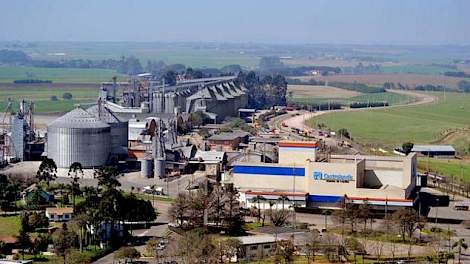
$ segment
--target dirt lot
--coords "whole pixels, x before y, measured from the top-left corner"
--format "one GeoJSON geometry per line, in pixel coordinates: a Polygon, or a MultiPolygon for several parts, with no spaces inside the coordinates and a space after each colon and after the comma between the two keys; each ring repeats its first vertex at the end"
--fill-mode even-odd
{"type": "Polygon", "coordinates": [[[292,91],[294,97],[304,97],[327,98],[348,98],[356,96],[361,95],[361,93],[338,88],[330,86],[325,86],[303,85],[288,85],[288,91],[292,91]]]}
{"type": "MultiPolygon", "coordinates": [[[[466,79],[464,78],[457,78],[440,75],[409,74],[365,74],[361,75],[341,75],[323,76],[315,77],[315,79],[331,82],[355,82],[370,84],[374,85],[381,85],[386,82],[400,83],[404,85],[412,86],[413,87],[422,84],[444,85],[449,87],[456,88],[459,81],[466,79]]],[[[296,78],[309,80],[313,78],[310,76],[297,77],[296,78]]]]}

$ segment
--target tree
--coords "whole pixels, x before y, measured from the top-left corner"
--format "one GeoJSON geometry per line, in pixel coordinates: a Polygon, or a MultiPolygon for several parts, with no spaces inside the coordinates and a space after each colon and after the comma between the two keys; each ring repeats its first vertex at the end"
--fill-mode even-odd
{"type": "Polygon", "coordinates": [[[276,263],[292,263],[295,250],[295,246],[291,240],[279,240],[275,245],[274,251],[274,255],[276,263]]]}
{"type": "Polygon", "coordinates": [[[35,256],[42,251],[42,252],[47,251],[47,248],[49,243],[49,239],[48,235],[44,234],[40,234],[35,236],[31,239],[31,250],[32,252],[35,256]]]}
{"type": "Polygon", "coordinates": [[[363,223],[363,230],[365,236],[367,226],[367,222],[370,218],[370,215],[371,207],[367,201],[358,206],[357,218],[358,217],[363,223]]]}
{"type": "Polygon", "coordinates": [[[270,218],[270,220],[274,226],[284,226],[287,222],[291,214],[292,213],[288,210],[283,209],[279,210],[277,210],[269,209],[269,213],[268,214],[270,218]]]}
{"type": "Polygon", "coordinates": [[[53,159],[47,158],[45,158],[41,163],[38,170],[36,174],[36,178],[40,181],[45,181],[47,185],[49,187],[49,183],[57,178],[57,168],[56,164],[53,159]]]}
{"type": "Polygon", "coordinates": [[[174,71],[170,70],[163,75],[163,79],[165,83],[166,86],[172,86],[176,85],[176,79],[177,75],[174,71]]]}
{"type": "Polygon", "coordinates": [[[349,237],[345,239],[345,244],[344,242],[346,249],[347,249],[353,252],[354,256],[355,264],[356,262],[356,255],[360,255],[363,257],[366,253],[365,247],[355,238],[351,237],[349,237]]]}
{"type": "Polygon", "coordinates": [[[219,258],[218,254],[216,254],[216,248],[211,237],[205,235],[203,231],[199,229],[196,229],[191,231],[186,232],[181,235],[177,242],[177,248],[175,253],[181,257],[183,263],[195,263],[195,260],[198,260],[197,263],[207,263],[209,264],[218,262],[219,258]]]}
{"type": "Polygon", "coordinates": [[[62,256],[64,259],[64,264],[66,260],[66,255],[68,251],[72,246],[73,245],[74,237],[73,233],[68,230],[66,225],[64,224],[63,228],[58,230],[53,233],[52,238],[55,253],[59,256],[62,256]]]}
{"type": "Polygon", "coordinates": [[[65,93],[64,93],[62,97],[63,97],[64,100],[70,100],[74,97],[73,96],[71,93],[67,92],[65,93]]]}
{"type": "Polygon", "coordinates": [[[23,227],[22,227],[19,232],[18,236],[17,237],[17,243],[19,246],[21,250],[22,259],[24,259],[24,257],[25,251],[31,247],[31,240],[29,235],[27,231],[28,230],[23,227]]]}
{"type": "Polygon", "coordinates": [[[180,193],[174,201],[171,206],[169,210],[169,214],[172,220],[176,222],[178,226],[182,226],[186,215],[187,215],[190,204],[189,203],[189,197],[184,193],[180,193]]]}
{"type": "Polygon", "coordinates": [[[406,142],[402,144],[402,149],[404,153],[408,155],[412,150],[414,145],[412,142],[406,142]]]}
{"type": "Polygon", "coordinates": [[[465,251],[468,247],[468,245],[466,243],[464,238],[462,238],[452,244],[452,248],[454,249],[457,248],[458,258],[458,263],[460,264],[461,262],[461,258],[462,250],[465,251]]]}
{"type": "Polygon", "coordinates": [[[106,166],[98,169],[94,171],[94,177],[99,180],[98,181],[98,186],[104,187],[108,189],[114,189],[122,185],[120,183],[117,178],[122,175],[121,174],[117,168],[113,166],[106,166]]]}
{"type": "Polygon", "coordinates": [[[49,226],[49,222],[48,219],[43,212],[33,212],[29,214],[25,214],[25,218],[26,216],[28,219],[28,225],[30,230],[33,231],[38,228],[46,228],[49,226]]]}
{"type": "Polygon", "coordinates": [[[116,251],[114,258],[120,260],[125,260],[126,264],[128,259],[129,260],[130,260],[132,264],[133,259],[140,258],[140,253],[133,247],[123,247],[116,251]]]}
{"type": "Polygon", "coordinates": [[[392,220],[399,232],[404,242],[407,237],[411,240],[413,234],[415,230],[420,229],[424,227],[425,220],[412,209],[402,208],[394,212],[391,217],[392,220]]]}
{"type": "Polygon", "coordinates": [[[229,262],[238,255],[238,251],[241,245],[240,241],[237,239],[231,238],[229,238],[222,241],[218,241],[216,248],[216,250],[219,256],[219,262],[221,263],[225,263],[224,258],[229,262]]]}
{"type": "Polygon", "coordinates": [[[257,203],[257,214],[258,222],[262,221],[261,220],[261,208],[260,204],[263,200],[263,202],[267,199],[264,196],[258,195],[254,197],[253,200],[254,203],[257,203]]]}
{"type": "Polygon", "coordinates": [[[75,212],[75,197],[77,193],[79,190],[79,179],[84,177],[83,176],[83,169],[81,163],[77,162],[75,162],[71,164],[69,168],[68,175],[72,180],[71,184],[72,204],[73,211],[75,212]]]}
{"type": "Polygon", "coordinates": [[[313,230],[308,233],[308,235],[305,246],[305,255],[306,253],[308,263],[315,261],[315,256],[318,251],[319,251],[320,247],[320,243],[321,241],[319,233],[317,230],[313,230]]]}
{"type": "Polygon", "coordinates": [[[81,213],[79,214],[75,214],[73,218],[70,222],[71,231],[72,229],[78,236],[79,247],[79,251],[82,252],[83,250],[84,235],[87,225],[89,217],[85,213],[81,213]]]}
{"type": "Polygon", "coordinates": [[[342,128],[338,130],[338,135],[341,137],[348,138],[346,139],[351,139],[350,136],[350,135],[349,131],[345,128],[342,128]]]}
{"type": "Polygon", "coordinates": [[[6,175],[0,174],[0,209],[4,212],[10,210],[12,206],[11,205],[16,199],[18,191],[18,186],[11,182],[6,175]]]}

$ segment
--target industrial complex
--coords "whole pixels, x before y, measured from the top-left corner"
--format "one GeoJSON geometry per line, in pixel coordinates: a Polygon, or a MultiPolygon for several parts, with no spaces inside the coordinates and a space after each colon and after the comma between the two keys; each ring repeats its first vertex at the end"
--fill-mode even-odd
{"type": "Polygon", "coordinates": [[[405,157],[392,157],[349,155],[329,155],[323,152],[318,142],[312,141],[280,141],[279,146],[279,162],[270,164],[240,162],[235,164],[229,179],[241,191],[241,201],[248,207],[256,206],[253,198],[263,196],[266,209],[271,202],[280,207],[280,198],[285,197],[293,204],[302,207],[340,207],[343,202],[350,203],[368,203],[375,206],[413,206],[415,197],[414,191],[417,183],[416,163],[416,154],[411,154],[405,157]]]}

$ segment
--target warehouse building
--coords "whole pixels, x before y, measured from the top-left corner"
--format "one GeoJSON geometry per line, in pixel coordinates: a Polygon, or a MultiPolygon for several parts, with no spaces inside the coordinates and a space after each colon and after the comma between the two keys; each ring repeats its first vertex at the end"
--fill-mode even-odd
{"type": "Polygon", "coordinates": [[[366,201],[373,206],[414,206],[414,192],[417,180],[416,165],[416,154],[413,153],[405,157],[393,157],[350,155],[328,155],[319,150],[319,143],[313,142],[280,141],[279,146],[279,162],[270,164],[264,163],[245,163],[241,162],[234,164],[229,180],[240,190],[240,198],[245,207],[256,206],[261,198],[267,210],[273,202],[275,207],[289,207],[295,202],[296,206],[317,208],[322,207],[340,207],[344,202],[353,203],[362,203],[366,201]]]}
{"type": "Polygon", "coordinates": [[[456,152],[453,146],[449,145],[414,145],[411,151],[417,153],[418,153],[424,156],[443,158],[454,158],[456,154],[456,152]]]}

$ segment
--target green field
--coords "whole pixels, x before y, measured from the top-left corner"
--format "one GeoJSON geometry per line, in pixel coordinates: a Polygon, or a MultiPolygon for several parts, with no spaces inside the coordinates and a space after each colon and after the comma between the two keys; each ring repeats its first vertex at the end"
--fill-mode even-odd
{"type": "Polygon", "coordinates": [[[455,68],[449,67],[445,65],[420,64],[411,64],[409,65],[386,66],[381,66],[381,69],[383,73],[395,73],[399,74],[401,73],[422,74],[437,75],[442,74],[446,72],[457,71],[455,68]]]}
{"type": "Polygon", "coordinates": [[[409,141],[416,143],[426,143],[433,142],[441,138],[445,130],[461,128],[465,128],[470,126],[470,96],[459,93],[447,93],[445,101],[442,93],[433,93],[439,98],[438,102],[431,104],[416,106],[406,106],[393,108],[377,109],[326,114],[308,121],[312,127],[317,123],[324,123],[333,130],[337,130],[341,128],[347,128],[356,142],[377,145],[388,147],[396,147],[404,142],[409,141]]]}
{"type": "Polygon", "coordinates": [[[101,69],[86,69],[64,68],[49,68],[31,67],[9,66],[0,66],[0,82],[7,83],[11,83],[15,80],[22,79],[31,79],[50,80],[56,83],[99,83],[105,81],[110,81],[113,76],[117,76],[123,79],[127,76],[118,73],[113,70],[101,69]]]}
{"type": "Polygon", "coordinates": [[[20,229],[20,217],[18,216],[11,216],[3,217],[5,216],[0,216],[0,237],[5,236],[16,236],[18,233],[20,229]]]}
{"type": "Polygon", "coordinates": [[[387,101],[391,105],[401,104],[405,104],[413,101],[414,99],[413,97],[401,94],[390,92],[385,92],[383,93],[377,93],[363,94],[347,98],[339,98],[334,96],[334,93],[331,98],[319,98],[303,96],[295,96],[289,101],[294,103],[309,104],[318,104],[331,102],[332,103],[339,103],[344,105],[348,105],[354,102],[378,102],[387,101]]]}
{"type": "Polygon", "coordinates": [[[448,176],[454,176],[457,178],[462,178],[462,175],[465,180],[470,180],[470,164],[468,161],[464,161],[453,159],[436,159],[432,158],[420,157],[418,160],[418,169],[421,171],[429,171],[437,173],[441,175],[448,176]]]}
{"type": "Polygon", "coordinates": [[[9,97],[13,100],[13,109],[15,112],[18,108],[18,102],[22,99],[34,101],[34,111],[37,113],[50,113],[65,112],[73,109],[75,104],[85,104],[95,102],[98,95],[98,85],[95,87],[91,86],[81,87],[72,87],[65,85],[62,87],[44,87],[30,86],[12,87],[0,88],[0,112],[3,112],[6,108],[9,97]],[[64,100],[62,97],[65,92],[71,93],[73,97],[72,100],[64,100]],[[53,101],[49,98],[54,95],[58,97],[59,101],[53,101]]]}
{"type": "Polygon", "coordinates": [[[255,55],[249,53],[249,48],[229,45],[225,44],[198,43],[169,43],[147,42],[35,42],[33,46],[21,48],[27,53],[31,55],[33,59],[48,60],[73,59],[88,59],[92,60],[113,59],[118,59],[122,56],[134,56],[140,59],[142,66],[145,67],[147,60],[162,60],[167,64],[174,64],[179,63],[194,67],[214,67],[218,68],[232,64],[238,64],[247,69],[251,69],[258,64],[259,58],[255,55]],[[56,53],[64,54],[59,56],[56,53]]]}

